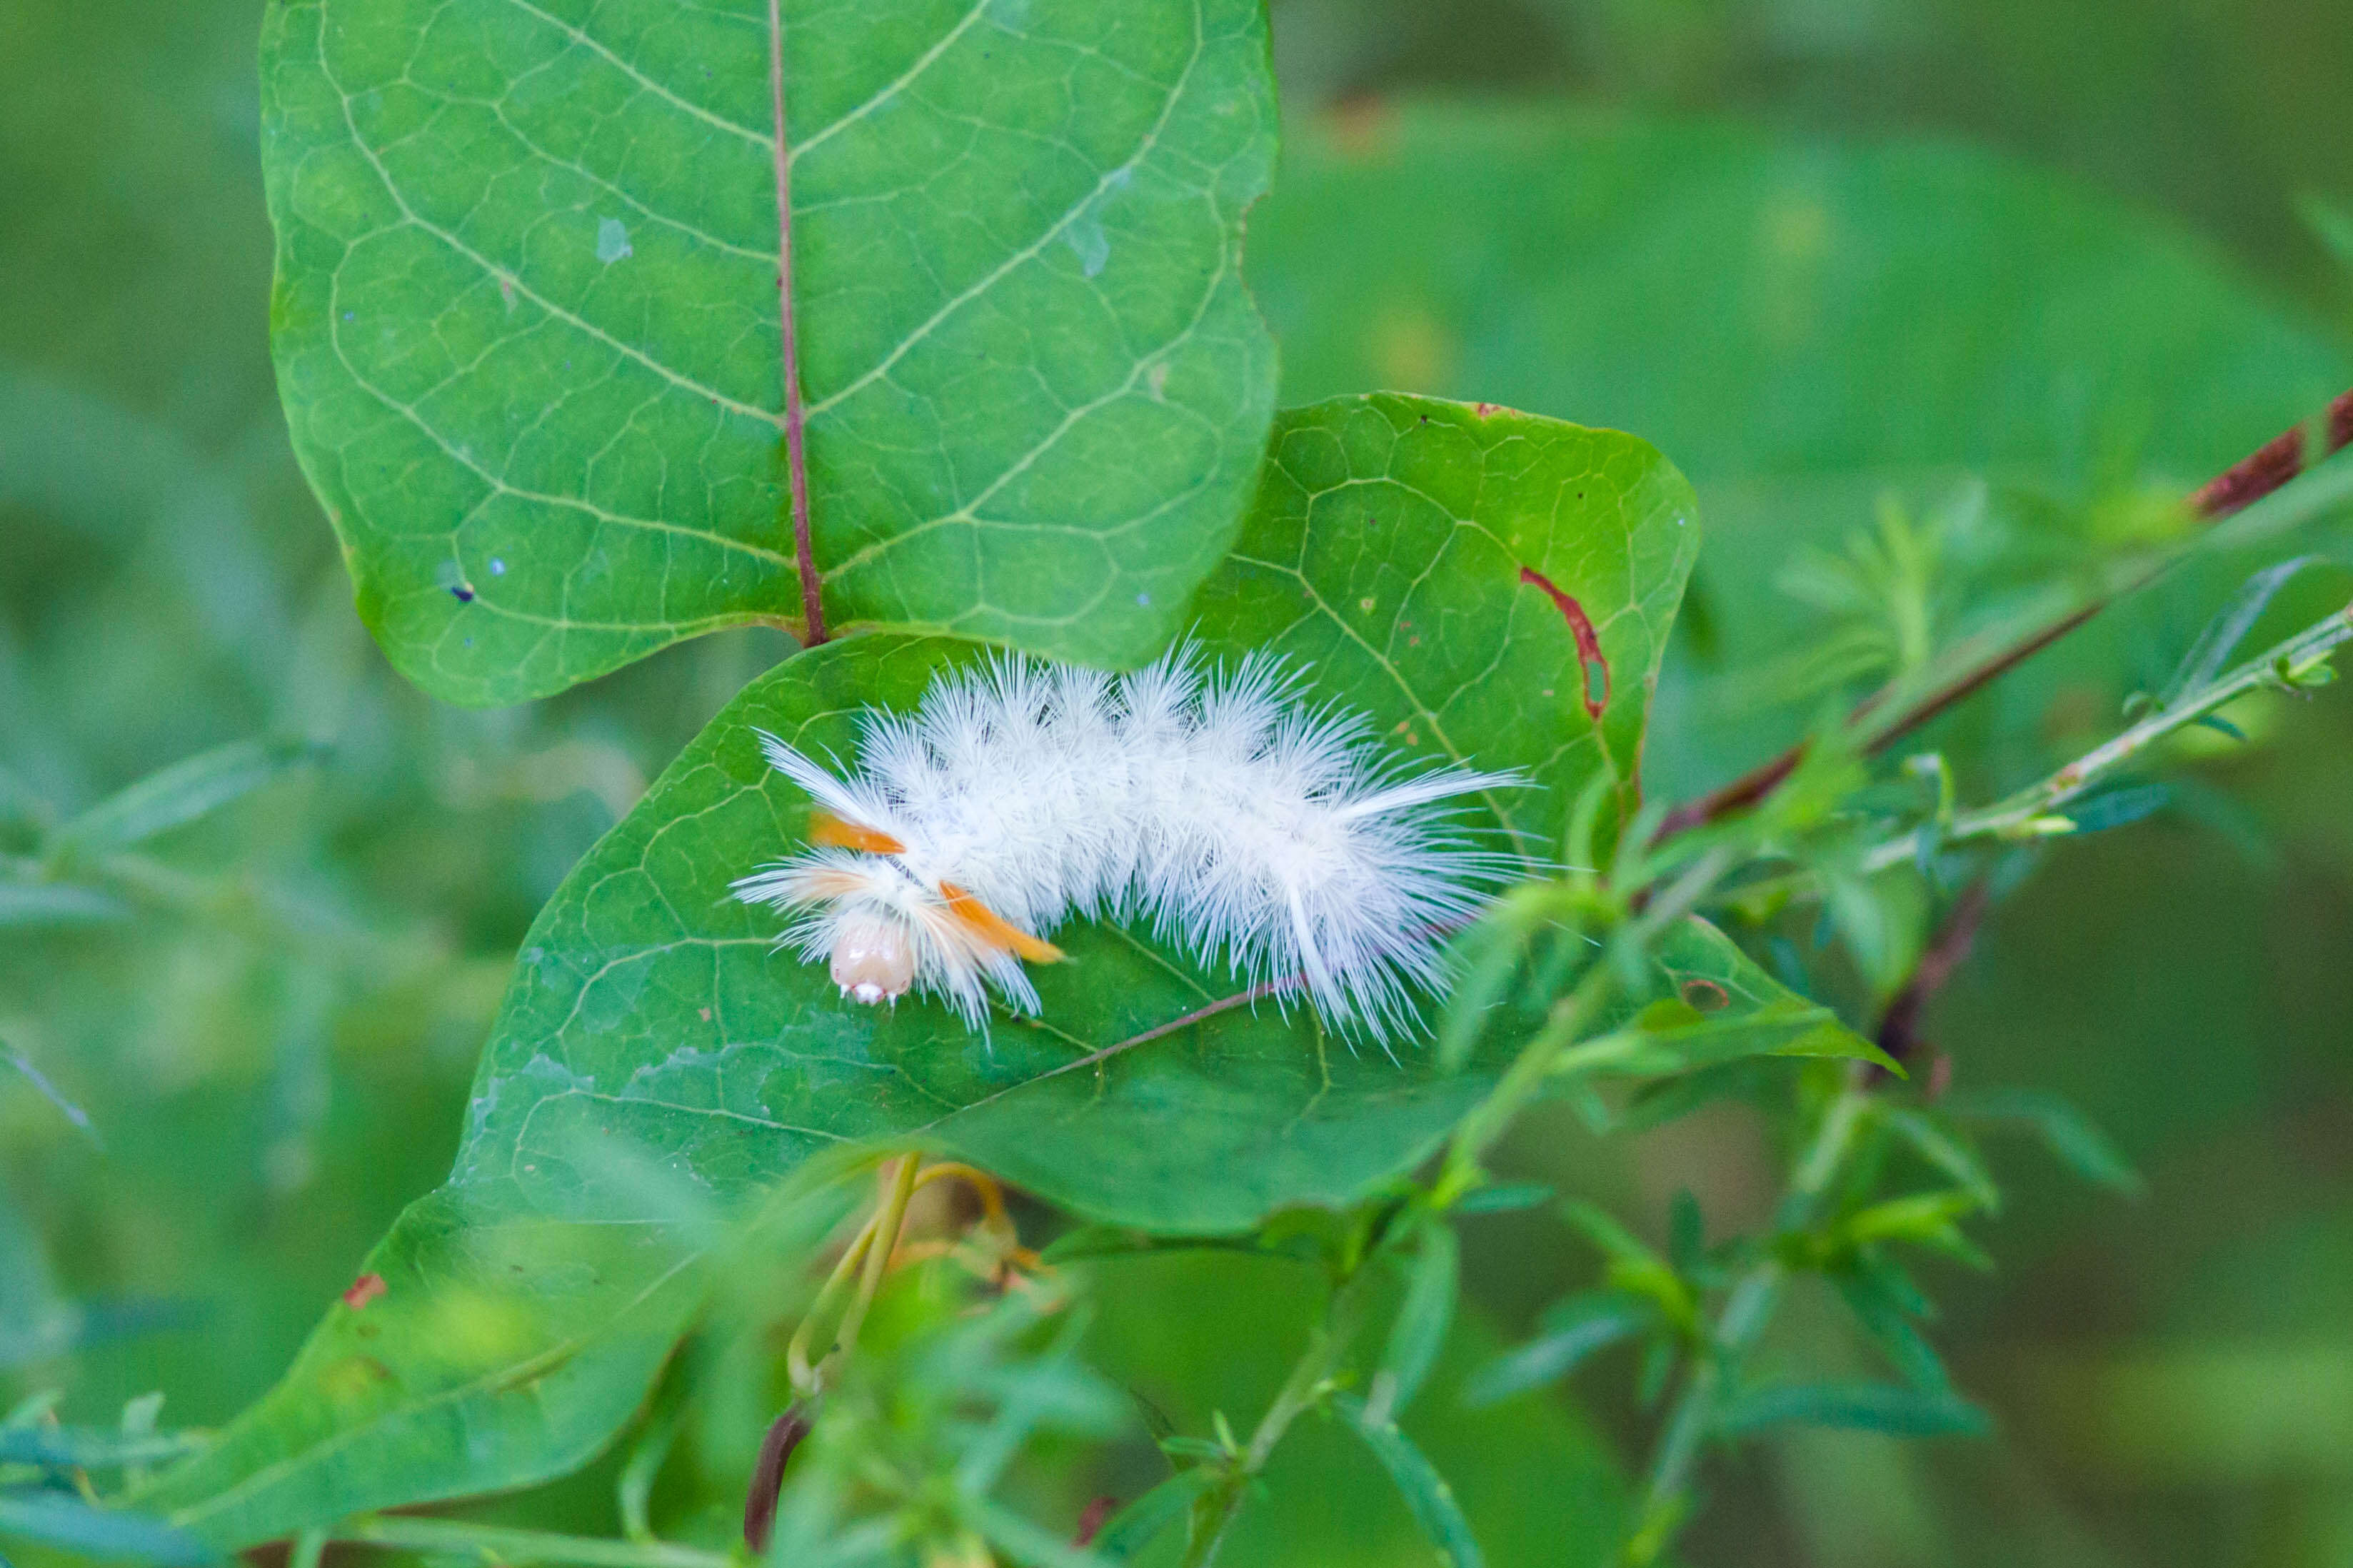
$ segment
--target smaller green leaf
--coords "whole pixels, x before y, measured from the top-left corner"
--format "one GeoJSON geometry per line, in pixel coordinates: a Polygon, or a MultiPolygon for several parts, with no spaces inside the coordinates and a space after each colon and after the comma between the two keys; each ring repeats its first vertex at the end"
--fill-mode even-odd
{"type": "Polygon", "coordinates": [[[1782,1425],[1805,1425],[1912,1436],[1955,1435],[1981,1436],[1990,1431],[1990,1422],[1982,1410],[1947,1391],[1938,1392],[1877,1383],[1823,1383],[1780,1385],[1750,1392],[1731,1402],[1717,1417],[1717,1431],[1724,1436],[1746,1436],[1782,1425]]]}
{"type": "Polygon", "coordinates": [[[1688,1189],[1678,1189],[1670,1204],[1669,1257],[1679,1273],[1688,1276],[1695,1272],[1702,1263],[1704,1247],[1704,1219],[1696,1198],[1688,1189]]]}
{"type": "Polygon", "coordinates": [[[48,928],[82,926],[127,919],[132,910],[123,900],[100,889],[65,883],[0,882],[0,928],[48,928]]]}
{"type": "Polygon", "coordinates": [[[54,1469],[102,1469],[157,1462],[184,1455],[202,1444],[200,1439],[181,1434],[120,1434],[94,1428],[36,1426],[0,1427],[0,1463],[21,1464],[54,1469]]]}
{"type": "Polygon", "coordinates": [[[1946,1098],[1942,1109],[1954,1119],[1985,1126],[2021,1130],[2038,1137],[2052,1155],[2087,1182],[2134,1196],[2145,1190],[2141,1177],[2105,1134],[2063,1098],[2046,1091],[2015,1089],[1956,1093],[1946,1098]]]}
{"type": "Polygon", "coordinates": [[[1663,1257],[1631,1235],[1611,1216],[1589,1203],[1575,1199],[1561,1205],[1561,1217],[1593,1241],[1609,1258],[1606,1279],[1616,1289],[1654,1301],[1671,1322],[1685,1331],[1696,1331],[1696,1303],[1690,1286],[1663,1257]]]}
{"type": "Polygon", "coordinates": [[[2068,804],[2065,814],[2076,834],[2097,832],[2126,826],[2146,819],[2172,803],[2173,790],[2165,784],[2151,784],[2105,790],[2068,804]]]}
{"type": "Polygon", "coordinates": [[[2248,738],[2245,732],[2235,724],[2214,713],[2208,713],[2200,716],[2192,722],[2193,727],[2200,727],[2212,730],[2235,742],[2245,743],[2248,738]]]}
{"type": "Polygon", "coordinates": [[[1948,1389],[1950,1379],[1936,1351],[1914,1325],[1915,1308],[1927,1306],[1897,1265],[1883,1257],[1872,1256],[1858,1259],[1856,1268],[1833,1273],[1830,1279],[1867,1333],[1908,1386],[1929,1391],[1948,1389]]]}
{"type": "Polygon", "coordinates": [[[1113,1515],[1095,1539],[1091,1548],[1097,1557],[1123,1563],[1137,1555],[1172,1524],[1183,1517],[1197,1498],[1208,1489],[1215,1479],[1215,1471],[1208,1466],[1195,1466],[1172,1474],[1113,1515]]]}
{"type": "Polygon", "coordinates": [[[214,1547],[151,1516],[95,1509],[68,1494],[46,1491],[16,1491],[0,1494],[0,1535],[15,1536],[91,1557],[111,1560],[137,1560],[171,1568],[197,1568],[221,1560],[214,1547]]]}
{"type": "Polygon", "coordinates": [[[1540,1334],[1484,1365],[1465,1381],[1462,1394],[1464,1402],[1474,1406],[1488,1405],[1564,1377],[1593,1353],[1643,1331],[1659,1319],[1656,1307],[1642,1298],[1615,1291],[1593,1291],[1568,1298],[1546,1311],[1540,1334]]]}
{"type": "Polygon", "coordinates": [[[2158,698],[2159,707],[2169,706],[2187,691],[2211,684],[2278,593],[2302,571],[2327,559],[2321,555],[2306,554],[2276,563],[2251,576],[2207,625],[2158,698]]]}
{"type": "Polygon", "coordinates": [[[1815,1058],[1866,1061],[1902,1079],[1910,1078],[1904,1066],[1872,1042],[1831,1017],[1815,1025],[1803,1034],[1766,1054],[1788,1058],[1815,1058]]]}
{"type": "Polygon", "coordinates": [[[1911,1108],[1897,1107],[1884,1110],[1881,1120],[1921,1156],[1977,1196],[1979,1206],[1991,1213],[1999,1210],[2001,1197],[1993,1179],[1976,1152],[1935,1118],[1911,1108]]]}
{"type": "Polygon", "coordinates": [[[304,742],[248,741],[222,746],[184,760],[137,781],[79,815],[58,830],[55,847],[62,853],[89,859],[127,848],[174,827],[192,823],[315,759],[319,750],[304,742]]]}
{"type": "Polygon", "coordinates": [[[1483,1556],[1452,1489],[1411,1440],[1392,1422],[1367,1420],[1364,1401],[1344,1394],[1335,1403],[1383,1466],[1420,1528],[1449,1568],[1483,1568],[1483,1556]]]}
{"type": "Polygon", "coordinates": [[[1665,1259],[1597,1205],[1579,1198],[1564,1202],[1559,1212],[1564,1219],[1598,1246],[1612,1262],[1639,1268],[1653,1268],[1672,1272],[1665,1259]]]}
{"type": "Polygon", "coordinates": [[[1459,1242],[1451,1227],[1440,1220],[1424,1226],[1403,1302],[1394,1321],[1375,1380],[1383,1415],[1391,1420],[1404,1412],[1419,1391],[1444,1342],[1452,1320],[1460,1279],[1459,1242]]]}
{"type": "Polygon", "coordinates": [[[1500,1184],[1472,1190],[1455,1203],[1455,1213],[1467,1215],[1513,1212],[1538,1206],[1552,1200],[1556,1194],[1551,1186],[1541,1184],[1523,1183],[1500,1184]]]}
{"type": "Polygon", "coordinates": [[[1833,1230],[1833,1243],[1852,1248],[1897,1242],[1926,1247],[1979,1268],[1990,1269],[1992,1261],[1960,1232],[1957,1221],[1982,1207],[1976,1194],[1965,1189],[1904,1195],[1872,1205],[1843,1219],[1833,1230]]]}

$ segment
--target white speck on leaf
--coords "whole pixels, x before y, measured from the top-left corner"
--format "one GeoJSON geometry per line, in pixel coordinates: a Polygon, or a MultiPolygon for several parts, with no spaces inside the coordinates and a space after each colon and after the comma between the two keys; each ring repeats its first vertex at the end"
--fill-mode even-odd
{"type": "Polygon", "coordinates": [[[507,568],[503,559],[494,557],[490,561],[489,565],[491,574],[495,576],[504,576],[507,568]]]}
{"type": "Polygon", "coordinates": [[[1067,242],[1079,258],[1082,275],[1090,279],[1097,277],[1107,265],[1111,245],[1099,219],[1090,216],[1071,225],[1066,236],[1067,242]]]}
{"type": "Polygon", "coordinates": [[[620,220],[609,217],[601,220],[598,226],[596,247],[596,259],[608,266],[634,254],[627,227],[620,220]]]}

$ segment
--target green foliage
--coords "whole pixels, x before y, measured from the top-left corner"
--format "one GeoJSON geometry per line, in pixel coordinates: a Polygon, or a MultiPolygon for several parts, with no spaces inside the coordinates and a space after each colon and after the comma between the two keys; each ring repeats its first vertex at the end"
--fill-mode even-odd
{"type": "MultiPolygon", "coordinates": [[[[46,1552],[183,1563],[291,1533],[299,1568],[330,1543],[596,1568],[725,1568],[782,1468],[775,1559],[916,1565],[1699,1560],[1713,1452],[1760,1440],[1800,1477],[1812,1426],[1877,1439],[1989,1431],[1930,1337],[1946,1266],[1991,1267],[1988,1216],[2048,1226],[1989,1134],[2023,1131],[2094,1184],[2140,1190],[2120,1148],[2047,1089],[1960,1088],[1925,1010],[1995,906],[2003,973],[2036,973],[2008,900],[2060,839],[2222,800],[2195,745],[2267,748],[2353,633],[2324,527],[2353,492],[2348,458],[2196,537],[2178,492],[2343,385],[2347,354],[2256,300],[2196,244],[2065,185],[1951,147],[1843,145],[1591,108],[1366,104],[1300,129],[1282,194],[1252,222],[1252,270],[1304,405],[1274,415],[1272,347],[1240,283],[1243,214],[1269,182],[1274,118],[1262,16],[1241,1],[605,6],[286,0],[267,19],[260,130],[280,269],[271,322],[295,450],[345,550],[333,563],[249,398],[101,397],[0,364],[0,1011],[30,1225],[0,1208],[0,1369],[33,1380],[162,1375],[206,1433],[36,1392],[0,1431],[0,1534],[46,1552]],[[849,1008],[727,885],[806,841],[807,804],[759,757],[755,729],[849,759],[860,718],[997,648],[1130,666],[1180,636],[1227,659],[1268,649],[1395,756],[1521,771],[1470,814],[1525,873],[1454,946],[1461,977],[1393,1056],[1356,1049],[1146,924],[1074,926],[1038,1019],[849,1008]],[[2172,577],[1999,698],[1968,702],[1907,758],[1915,700],[2166,569],[2172,577]],[[776,630],[709,639],[547,705],[473,719],[427,707],[375,672],[339,602],[345,565],[383,651],[430,693],[481,705],[548,695],[716,628],[756,623],[776,630]],[[1730,810],[1667,809],[1792,738],[1792,769],[1730,810]],[[1715,1163],[1622,1180],[1679,1119],[1715,1163]],[[1633,1372],[1623,1465],[1579,1413],[1620,1394],[1633,1372]],[[231,1414],[337,1291],[276,1389],[231,1414]],[[210,1321],[151,1297],[180,1289],[230,1305],[210,1321]],[[229,1200],[181,1171],[245,1170],[229,1200]]],[[[1967,1047],[2063,1077],[2030,1005],[1967,1047]]],[[[1956,1363],[2008,1428],[2010,1390],[1978,1352],[1956,1363]]],[[[2043,979],[2042,1002],[2152,965],[2108,963],[2043,979]]],[[[1651,37],[1677,58],[1713,26],[1686,18],[1651,37]]]]}
{"type": "MultiPolygon", "coordinates": [[[[721,1204],[786,1173],[812,1152],[872,1139],[903,1140],[972,1160],[1087,1217],[1164,1234],[1236,1232],[1285,1204],[1348,1202],[1425,1155],[1488,1081],[1358,1050],[1271,1006],[1240,1007],[1232,982],[1141,925],[1082,930],[1068,945],[1073,963],[1040,973],[1042,1018],[999,1017],[981,1038],[936,1005],[912,1001],[883,1014],[846,1007],[820,971],[773,948],[773,919],[731,900],[728,883],[799,842],[807,810],[756,744],[765,731],[819,755],[853,756],[860,710],[910,705],[944,667],[980,656],[971,644],[870,634],[814,649],[746,687],[574,873],[535,922],[482,1068],[451,1187],[411,1212],[365,1268],[396,1283],[443,1269],[482,1280],[575,1230],[595,1258],[498,1335],[446,1337],[421,1319],[417,1377],[394,1355],[383,1405],[347,1398],[348,1355],[316,1348],[271,1403],[162,1495],[237,1542],[456,1486],[427,1467],[351,1464],[353,1452],[410,1447],[418,1405],[481,1383],[501,1389],[548,1363],[551,1408],[501,1444],[501,1476],[537,1479],[575,1466],[635,1404],[689,1300],[693,1243],[660,1215],[643,1215],[625,1247],[606,1245],[617,1195],[595,1173],[608,1138],[721,1204]],[[236,1479],[267,1467],[259,1495],[236,1479]]],[[[1453,405],[1351,400],[1291,416],[1235,562],[1206,588],[1195,635],[1214,653],[1271,646],[1383,731],[1480,767],[1526,767],[1540,786],[1494,808],[1531,850],[1557,836],[1558,798],[1601,779],[1612,802],[1629,799],[1645,701],[1694,537],[1687,496],[1658,456],[1632,439],[1453,405]],[[1526,561],[1587,599],[1614,678],[1598,726],[1575,687],[1577,645],[1559,609],[1518,576],[1526,561]],[[1513,523],[1492,535],[1457,520],[1483,505],[1513,523]]],[[[1688,962],[1732,979],[1738,953],[1702,939],[1688,962]]]]}
{"type": "Polygon", "coordinates": [[[784,6],[778,39],[761,4],[582,16],[533,5],[322,0],[275,7],[263,45],[265,165],[280,240],[275,342],[298,450],[347,547],[364,615],[400,668],[438,695],[486,705],[546,694],[712,627],[797,615],[779,313],[778,136],[790,150],[789,244],[811,524],[829,620],[994,637],[1059,657],[1140,661],[1178,625],[1189,593],[1219,559],[1253,480],[1271,399],[1272,353],[1239,277],[1241,213],[1266,184],[1274,126],[1261,9],[1253,0],[1161,0],[1113,12],[1081,3],[784,6]],[[771,52],[781,52],[783,124],[771,106],[771,52]]]}

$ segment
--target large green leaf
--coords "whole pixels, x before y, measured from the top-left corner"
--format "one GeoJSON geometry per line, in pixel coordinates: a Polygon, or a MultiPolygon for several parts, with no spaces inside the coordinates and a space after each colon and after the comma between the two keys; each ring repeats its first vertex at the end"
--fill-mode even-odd
{"type": "Polygon", "coordinates": [[[1694,478],[1709,508],[1711,558],[1727,528],[1711,488],[1765,479],[1967,467],[2048,476],[2136,457],[2153,473],[2194,485],[2341,390],[2352,370],[2343,351],[2265,301],[2210,245],[2080,185],[1954,142],[1816,142],[1715,122],[1549,104],[1438,100],[1395,104],[1292,127],[1280,186],[1251,225],[1250,278],[1283,343],[1285,397],[1314,398],[1367,385],[1505,400],[1535,411],[1641,431],[1694,478]]]}
{"type": "MultiPolygon", "coordinates": [[[[723,1205],[828,1150],[871,1140],[917,1142],[978,1162],[1083,1216],[1161,1233],[1232,1232],[1283,1205],[1343,1203],[1425,1155],[1493,1079],[1493,1061],[1449,1076],[1425,1049],[1357,1050],[1266,1003],[1169,1026],[1234,994],[1230,979],[1139,929],[1072,925],[1055,934],[1076,962],[1037,972],[1042,1017],[998,1016],[984,1038],[936,1004],[910,999],[884,1011],[847,1005],[823,969],[774,948],[776,917],[733,900],[729,882],[801,843],[807,803],[761,755],[759,730],[819,755],[855,756],[863,709],[910,707],[943,669],[987,656],[964,640],[869,633],[804,652],[746,688],[574,872],[534,924],[484,1059],[452,1182],[406,1216],[370,1266],[391,1288],[362,1313],[334,1313],[290,1379],[153,1500],[182,1523],[237,1544],[353,1509],[524,1482],[574,1465],[639,1398],[686,1307],[701,1232],[652,1208],[613,1172],[653,1171],[723,1205]],[[449,1302],[488,1298],[496,1334],[448,1332],[449,1302]],[[583,1261],[554,1264],[565,1232],[582,1237],[583,1261]],[[448,1443],[452,1428],[498,1438],[448,1443]]],[[[1239,554],[1197,601],[1198,636],[1215,651],[1271,646],[1291,656],[1318,697],[1361,708],[1399,751],[1443,749],[1478,768],[1525,767],[1534,785],[1493,801],[1488,824],[1549,851],[1563,805],[1599,774],[1630,796],[1648,687],[1697,533],[1686,487],[1656,453],[1632,437],[1459,405],[1387,397],[1346,400],[1288,415],[1239,554]],[[1599,725],[1586,712],[1577,647],[1554,592],[1577,597],[1612,669],[1599,725]]],[[[1696,923],[1678,935],[1662,991],[1704,969],[1746,1005],[1781,999],[1736,975],[1737,950],[1696,923]]]]}
{"type": "Polygon", "coordinates": [[[1498,407],[1377,394],[1287,411],[1279,423],[1257,504],[1229,560],[1201,595],[1200,631],[1215,647],[1274,648],[1314,671],[1317,688],[1373,715],[1407,751],[1526,772],[1540,787],[1495,794],[1487,803],[1525,855],[1554,856],[1567,815],[1596,770],[1608,774],[1619,813],[1635,809],[1647,712],[1667,634],[1700,542],[1691,489],[1644,441],[1498,407]],[[1580,650],[1579,620],[1595,646],[1580,650]]]}
{"type": "MultiPolygon", "coordinates": [[[[1548,104],[1426,100],[1293,124],[1279,188],[1251,224],[1251,281],[1283,344],[1285,396],[1315,397],[1366,385],[1504,400],[1537,413],[1634,429],[1672,455],[1696,484],[1710,531],[1689,624],[1711,631],[1717,676],[1698,686],[1692,661],[1671,659],[1651,757],[1653,790],[1684,798],[1795,739],[1814,718],[1813,695],[1776,704],[1760,674],[1811,645],[1818,612],[1770,588],[1799,551],[1870,525],[1883,495],[1931,510],[1974,474],[2063,494],[2146,484],[2180,494],[2318,406],[2353,379],[2353,356],[2263,298],[2211,247],[2154,217],[2053,176],[1954,143],[1814,142],[1714,122],[1548,104]]],[[[2043,687],[2007,721],[2028,747],[2052,687],[2043,687]]],[[[2098,674],[2143,658],[2128,638],[2076,667],[2098,674]]],[[[1963,622],[2002,617],[2001,595],[1988,592],[1961,606],[1963,622]]],[[[2200,620],[2236,578],[2226,573],[2185,616],[2200,620]]],[[[2054,577],[2047,559],[2030,562],[2030,581],[2054,577]]]]}
{"type": "MultiPolygon", "coordinates": [[[[280,0],[264,37],[265,162],[280,247],[275,318],[281,383],[299,451],[344,542],[363,613],[399,668],[439,696],[492,704],[550,692],[716,626],[799,616],[785,450],[771,8],[759,0],[689,6],[581,0],[280,0]]],[[[781,7],[793,285],[816,553],[831,620],[949,629],[1075,658],[1135,661],[1162,641],[1246,504],[1271,406],[1272,350],[1239,278],[1241,214],[1265,186],[1274,129],[1260,0],[891,0],[849,7],[791,0],[781,7]]]]}

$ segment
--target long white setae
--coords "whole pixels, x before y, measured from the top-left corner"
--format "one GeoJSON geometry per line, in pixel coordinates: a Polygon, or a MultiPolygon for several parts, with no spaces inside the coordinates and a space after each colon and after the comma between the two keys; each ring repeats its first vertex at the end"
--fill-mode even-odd
{"type": "Polygon", "coordinates": [[[1520,862],[1482,845],[1451,803],[1467,794],[1522,784],[1519,775],[1445,766],[1418,772],[1383,751],[1364,715],[1335,707],[1311,709],[1278,660],[1254,655],[1229,671],[1184,648],[1124,677],[1007,655],[936,679],[913,713],[866,711],[859,771],[844,779],[772,735],[760,734],[768,760],[815,801],[807,850],[733,883],[738,899],[794,913],[779,942],[826,963],[848,998],[877,1005],[917,989],[938,996],[977,1029],[985,1026],[992,987],[1008,1006],[1034,1016],[1039,1000],[1023,965],[1063,957],[1044,937],[1070,919],[1149,919],[1155,934],[1209,962],[1220,954],[1240,983],[1284,1005],[1301,994],[1338,1031],[1381,1043],[1415,1028],[1418,997],[1443,983],[1445,935],[1475,915],[1520,862]]]}

